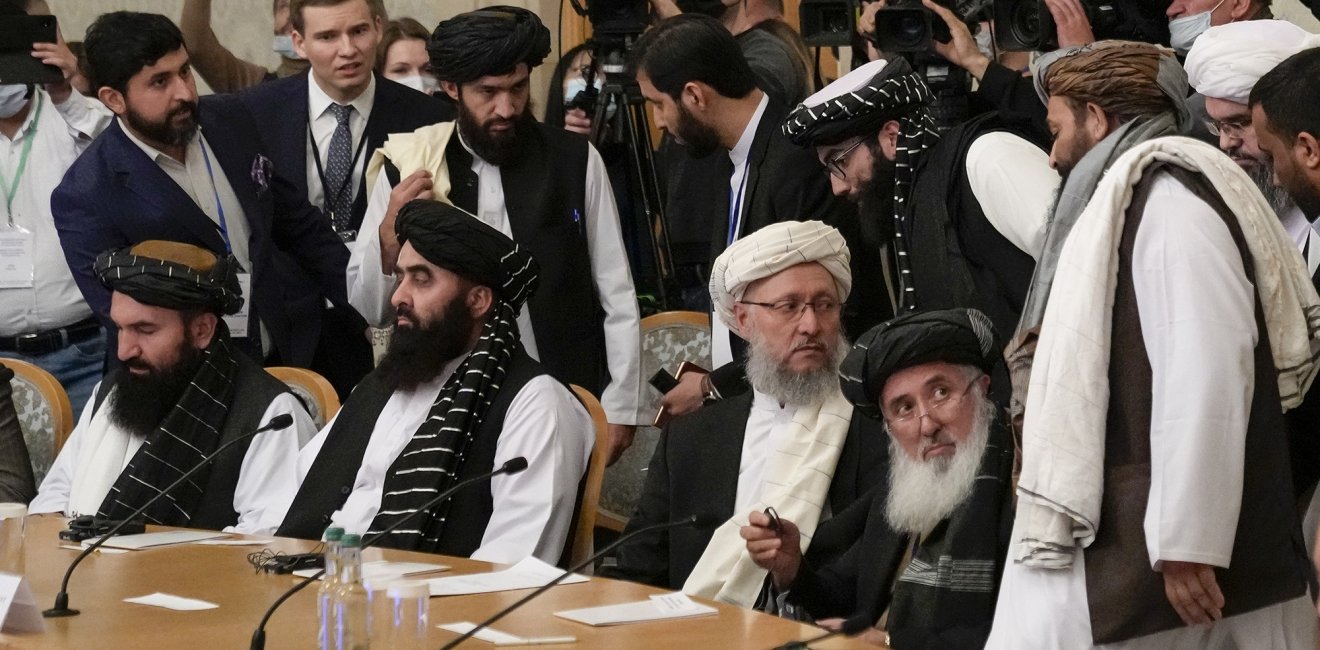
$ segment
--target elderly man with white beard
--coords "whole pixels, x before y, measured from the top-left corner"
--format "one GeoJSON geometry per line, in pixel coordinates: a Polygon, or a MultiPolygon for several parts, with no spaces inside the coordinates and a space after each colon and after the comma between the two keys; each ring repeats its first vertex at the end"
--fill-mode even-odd
{"type": "Polygon", "coordinates": [[[1014,452],[1006,420],[986,394],[998,351],[990,319],[976,309],[959,309],[911,313],[884,323],[862,337],[840,367],[844,394],[858,410],[884,420],[890,448],[889,480],[847,511],[820,526],[818,534],[848,534],[857,541],[841,557],[825,563],[814,553],[803,553],[797,523],[771,512],[753,512],[741,532],[751,559],[769,572],[786,602],[798,605],[827,628],[838,628],[844,618],[862,617],[875,624],[862,638],[894,648],[983,647],[990,630],[999,580],[1010,537],[1013,512],[1011,482],[1014,452]],[[878,623],[887,610],[882,630],[878,623]]]}

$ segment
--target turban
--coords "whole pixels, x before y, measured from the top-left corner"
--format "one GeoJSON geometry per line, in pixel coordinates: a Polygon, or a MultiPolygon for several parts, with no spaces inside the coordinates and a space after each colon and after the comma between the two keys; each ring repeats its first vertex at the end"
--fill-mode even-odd
{"type": "Polygon", "coordinates": [[[1111,115],[1155,114],[1165,112],[1173,113],[1180,131],[1190,124],[1190,114],[1186,105],[1188,90],[1187,74],[1170,49],[1152,44],[1127,41],[1107,40],[1076,47],[1059,49],[1040,56],[1032,65],[1034,85],[1041,102],[1047,104],[1050,95],[1060,95],[1084,102],[1094,102],[1111,115]]]}
{"type": "Polygon", "coordinates": [[[239,265],[232,255],[220,258],[210,251],[193,245],[176,242],[154,240],[142,242],[134,246],[105,252],[98,257],[94,265],[94,271],[101,283],[111,290],[122,293],[144,304],[176,310],[207,309],[227,315],[238,313],[244,301],[237,275],[239,265]]]}
{"type": "Polygon", "coordinates": [[[428,42],[428,51],[433,72],[437,79],[461,84],[473,81],[487,75],[502,75],[513,71],[519,63],[526,63],[531,69],[540,64],[550,52],[550,33],[535,13],[519,7],[493,6],[461,14],[439,23],[428,42]]]}
{"type": "Polygon", "coordinates": [[[976,309],[956,308],[936,311],[917,312],[900,316],[874,327],[861,336],[840,366],[841,388],[846,398],[860,410],[878,419],[883,419],[877,399],[889,377],[902,370],[927,363],[942,362],[958,365],[971,365],[989,374],[998,358],[994,327],[988,317],[976,309]]]}
{"type": "Polygon", "coordinates": [[[889,61],[879,60],[868,63],[847,74],[806,99],[791,112],[782,127],[783,133],[800,146],[819,146],[835,144],[856,136],[877,134],[886,121],[894,120],[918,108],[926,106],[932,99],[932,92],[904,59],[898,58],[889,61]]]}
{"type": "Polygon", "coordinates": [[[460,209],[448,204],[426,200],[412,200],[400,209],[396,222],[396,232],[400,245],[411,243],[416,251],[429,262],[490,288],[517,310],[535,291],[538,283],[539,265],[528,252],[502,233],[460,209]]]}
{"type": "Polygon", "coordinates": [[[1285,20],[1252,20],[1231,23],[1211,28],[1198,37],[1187,56],[1185,66],[1190,84],[1202,95],[1246,105],[1251,91],[1258,80],[1285,59],[1303,50],[1320,46],[1320,38],[1285,20]]]}
{"type": "Polygon", "coordinates": [[[712,302],[718,315],[731,331],[739,333],[733,314],[733,304],[742,297],[749,284],[799,264],[815,262],[821,264],[833,277],[841,300],[846,300],[851,288],[850,253],[843,237],[837,230],[818,221],[790,221],[772,224],[734,242],[714,262],[709,286],[712,302]]]}

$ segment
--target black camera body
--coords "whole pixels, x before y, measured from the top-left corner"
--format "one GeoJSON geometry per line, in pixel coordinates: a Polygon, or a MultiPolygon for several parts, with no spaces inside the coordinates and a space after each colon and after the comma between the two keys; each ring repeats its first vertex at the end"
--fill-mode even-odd
{"type": "MultiPolygon", "coordinates": [[[[1162,12],[1136,0],[1079,0],[1097,40],[1117,39],[1156,43],[1168,43],[1167,22],[1162,12]]],[[[996,28],[996,43],[1000,49],[1012,51],[1050,51],[1058,48],[1057,29],[1044,0],[994,0],[994,17],[996,28]]]]}
{"type": "Polygon", "coordinates": [[[852,0],[802,0],[799,9],[800,32],[806,45],[810,47],[839,47],[851,45],[853,33],[855,29],[857,11],[852,0]]]}
{"type": "MultiPolygon", "coordinates": [[[[60,531],[59,538],[70,542],[80,542],[84,540],[103,536],[121,522],[117,520],[110,520],[91,515],[82,515],[69,520],[67,530],[60,531]]],[[[145,532],[145,519],[140,516],[126,525],[118,533],[122,535],[137,534],[145,532]]]]}
{"type": "MultiPolygon", "coordinates": [[[[947,43],[951,38],[947,24],[936,14],[922,5],[921,0],[898,0],[879,10],[875,18],[875,31],[871,39],[880,51],[900,53],[932,51],[934,42],[947,43]]],[[[968,25],[974,34],[979,22],[989,17],[989,0],[935,0],[940,4],[948,8],[968,25]]]]}

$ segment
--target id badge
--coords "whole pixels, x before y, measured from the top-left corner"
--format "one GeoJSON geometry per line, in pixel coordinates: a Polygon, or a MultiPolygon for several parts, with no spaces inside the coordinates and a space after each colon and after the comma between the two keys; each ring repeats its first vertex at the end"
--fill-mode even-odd
{"type": "Polygon", "coordinates": [[[250,309],[252,300],[251,291],[251,274],[246,272],[239,272],[237,276],[244,301],[242,308],[235,314],[223,317],[232,337],[241,338],[248,337],[250,309]]]}
{"type": "Polygon", "coordinates": [[[0,288],[32,288],[34,284],[34,238],[32,233],[20,226],[8,226],[0,225],[0,288]]]}

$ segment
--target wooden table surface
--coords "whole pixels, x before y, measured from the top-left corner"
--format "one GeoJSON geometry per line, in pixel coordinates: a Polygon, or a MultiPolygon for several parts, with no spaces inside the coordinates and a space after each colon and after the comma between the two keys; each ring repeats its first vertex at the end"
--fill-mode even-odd
{"type": "MultiPolygon", "coordinates": [[[[118,554],[92,554],[76,569],[70,584],[70,608],[82,610],[80,616],[47,619],[44,634],[0,635],[0,647],[101,649],[192,648],[210,650],[248,647],[253,629],[268,606],[295,581],[291,577],[255,573],[246,556],[263,548],[292,553],[309,551],[315,544],[303,540],[278,539],[258,546],[212,546],[186,544],[118,554]],[[122,600],[158,592],[200,599],[220,605],[217,609],[183,612],[127,603],[122,600]]],[[[496,624],[498,630],[526,636],[577,636],[575,645],[546,646],[548,650],[559,648],[729,648],[768,649],[790,640],[812,638],[822,632],[817,628],[714,602],[718,615],[692,619],[595,628],[554,616],[555,611],[642,600],[662,590],[627,582],[595,578],[586,583],[557,586],[496,624]]],[[[51,606],[66,567],[78,551],[61,548],[57,533],[65,527],[65,519],[50,516],[28,518],[25,545],[27,579],[42,610],[51,606]]],[[[437,649],[456,635],[434,626],[459,621],[480,621],[529,592],[523,590],[475,595],[431,598],[429,607],[430,639],[437,649]]],[[[296,594],[273,616],[267,628],[267,649],[316,648],[315,585],[296,594]]],[[[368,549],[364,558],[430,562],[451,565],[449,572],[422,577],[484,572],[498,567],[484,562],[401,551],[368,549]]],[[[811,645],[821,650],[871,647],[844,638],[811,645]]],[[[462,648],[494,648],[491,644],[474,639],[463,643],[462,648]]]]}

